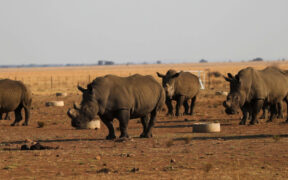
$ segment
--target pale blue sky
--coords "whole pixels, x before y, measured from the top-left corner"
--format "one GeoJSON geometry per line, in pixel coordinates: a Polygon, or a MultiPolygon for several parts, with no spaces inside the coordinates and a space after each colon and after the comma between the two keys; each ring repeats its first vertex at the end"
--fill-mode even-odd
{"type": "Polygon", "coordinates": [[[113,60],[117,63],[134,62],[154,62],[158,59],[168,63],[177,60],[181,62],[197,62],[202,58],[212,61],[226,61],[230,59],[234,61],[248,60],[259,56],[269,60],[284,58],[288,59],[288,0],[172,0],[76,0],[0,0],[0,64],[27,64],[34,63],[41,64],[94,63],[101,59],[113,60]]]}

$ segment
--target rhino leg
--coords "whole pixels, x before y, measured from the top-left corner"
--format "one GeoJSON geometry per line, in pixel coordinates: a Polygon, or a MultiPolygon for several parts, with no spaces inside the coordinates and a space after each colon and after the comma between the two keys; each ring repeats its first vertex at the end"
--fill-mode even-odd
{"type": "Polygon", "coordinates": [[[183,103],[184,109],[185,109],[184,114],[185,115],[189,115],[189,111],[188,113],[189,110],[188,99],[185,99],[183,103]]]}
{"type": "Polygon", "coordinates": [[[111,140],[116,138],[113,124],[113,118],[109,118],[100,116],[100,117],[102,121],[106,126],[108,128],[109,132],[108,136],[106,136],[107,141],[108,140],[111,140]]]}
{"type": "Polygon", "coordinates": [[[11,119],[9,113],[10,112],[6,113],[5,120],[10,120],[11,119]]]}
{"type": "Polygon", "coordinates": [[[147,130],[147,125],[149,118],[148,116],[143,116],[145,117],[141,117],[141,122],[143,127],[143,131],[140,136],[140,137],[144,137],[145,133],[147,130]]]}
{"type": "Polygon", "coordinates": [[[167,98],[166,99],[165,103],[168,109],[168,111],[167,115],[169,115],[173,116],[173,111],[172,100],[167,98]]]}
{"type": "Polygon", "coordinates": [[[3,113],[0,113],[0,120],[2,120],[2,117],[3,113]]]}
{"type": "Polygon", "coordinates": [[[148,126],[145,132],[140,135],[141,138],[148,138],[153,137],[152,133],[152,129],[155,123],[156,119],[157,112],[156,107],[151,113],[151,114],[148,126]]]}
{"type": "Polygon", "coordinates": [[[127,110],[120,110],[118,114],[118,117],[117,117],[119,121],[120,126],[120,130],[121,134],[120,133],[120,138],[129,138],[129,136],[127,132],[128,122],[130,118],[130,112],[127,110]]]}
{"type": "MultiPolygon", "coordinates": [[[[286,121],[284,122],[288,123],[288,97],[285,97],[284,100],[286,104],[287,112],[286,117],[286,121]]],[[[281,105],[282,105],[282,104],[281,103],[281,105]]]]}
{"type": "Polygon", "coordinates": [[[249,115],[248,111],[245,109],[242,110],[243,116],[239,124],[240,125],[245,125],[246,123],[246,121],[249,115]]]}
{"type": "Polygon", "coordinates": [[[183,105],[185,98],[184,96],[179,96],[177,99],[176,107],[176,111],[175,115],[178,116],[184,115],[181,113],[180,115],[180,112],[179,112],[181,108],[182,104],[183,105]]]}
{"type": "Polygon", "coordinates": [[[274,120],[277,114],[277,105],[275,104],[271,104],[270,107],[270,115],[269,120],[265,121],[268,122],[272,122],[273,120],[273,118],[274,120]]]}
{"type": "Polygon", "coordinates": [[[252,114],[251,112],[252,118],[249,124],[252,125],[256,124],[258,123],[257,116],[261,109],[263,105],[264,101],[265,100],[256,100],[252,105],[252,114]]]}
{"type": "Polygon", "coordinates": [[[260,118],[261,119],[266,119],[266,113],[267,115],[266,107],[264,105],[262,109],[262,114],[260,118]]]}
{"type": "Polygon", "coordinates": [[[190,115],[193,115],[195,104],[197,97],[196,96],[192,98],[190,108],[190,115]]]}
{"type": "Polygon", "coordinates": [[[283,112],[282,109],[283,109],[282,106],[282,102],[278,102],[280,103],[277,103],[277,118],[280,119],[284,118],[283,112]]]}
{"type": "Polygon", "coordinates": [[[251,119],[251,116],[252,112],[251,107],[250,105],[246,103],[242,108],[241,106],[241,109],[243,116],[239,124],[240,125],[245,125],[247,120],[247,119],[251,119]]]}
{"type": "Polygon", "coordinates": [[[22,105],[19,105],[14,111],[15,115],[15,119],[13,123],[12,122],[11,126],[19,125],[19,123],[22,119],[21,111],[22,107],[22,105]]]}
{"type": "Polygon", "coordinates": [[[25,116],[25,122],[21,125],[26,126],[28,126],[28,123],[30,115],[30,109],[28,107],[24,106],[25,116]]]}

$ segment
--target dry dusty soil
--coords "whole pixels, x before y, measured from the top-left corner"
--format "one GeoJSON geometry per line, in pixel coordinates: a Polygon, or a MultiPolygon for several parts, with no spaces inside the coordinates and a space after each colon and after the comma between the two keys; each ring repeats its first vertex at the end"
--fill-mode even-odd
{"type": "MultiPolygon", "coordinates": [[[[153,130],[153,138],[147,139],[138,138],[142,130],[140,119],[130,120],[128,132],[132,138],[122,141],[118,139],[114,141],[106,140],[107,130],[102,123],[100,130],[76,130],[71,127],[69,119],[66,114],[68,108],[72,106],[74,101],[79,102],[82,96],[76,93],[60,99],[65,101],[65,107],[45,107],[45,102],[49,100],[56,100],[55,96],[34,95],[33,109],[29,126],[25,127],[19,126],[11,127],[12,120],[0,120],[0,179],[268,179],[288,179],[288,136],[287,132],[288,124],[284,123],[285,119],[278,119],[271,123],[267,123],[261,119],[260,124],[251,126],[239,126],[240,114],[231,116],[225,115],[222,103],[226,96],[216,96],[213,90],[203,90],[199,96],[194,116],[169,117],[165,116],[165,110],[160,113],[157,120],[156,126],[153,130]],[[201,121],[221,122],[221,133],[192,133],[192,123],[201,121]],[[45,146],[58,147],[58,149],[25,151],[20,150],[26,139],[36,141],[45,146]],[[43,127],[39,128],[38,122],[44,122],[43,127]]],[[[117,130],[119,123],[115,120],[114,125],[117,130]]],[[[117,136],[121,133],[116,130],[117,136]]]]}

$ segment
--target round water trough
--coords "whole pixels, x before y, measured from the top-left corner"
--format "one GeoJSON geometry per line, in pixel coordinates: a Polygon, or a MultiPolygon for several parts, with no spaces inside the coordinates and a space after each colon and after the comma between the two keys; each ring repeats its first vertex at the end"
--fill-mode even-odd
{"type": "Polygon", "coordinates": [[[194,123],[192,126],[193,130],[193,132],[200,133],[205,133],[220,132],[220,123],[206,122],[202,122],[198,123],[194,123]]]}
{"type": "Polygon", "coordinates": [[[89,122],[85,125],[82,124],[82,127],[78,128],[81,129],[100,129],[100,120],[93,120],[89,122]]]}
{"type": "Polygon", "coordinates": [[[57,106],[61,107],[64,106],[64,101],[49,101],[48,103],[47,101],[45,105],[48,106],[57,106]]]}

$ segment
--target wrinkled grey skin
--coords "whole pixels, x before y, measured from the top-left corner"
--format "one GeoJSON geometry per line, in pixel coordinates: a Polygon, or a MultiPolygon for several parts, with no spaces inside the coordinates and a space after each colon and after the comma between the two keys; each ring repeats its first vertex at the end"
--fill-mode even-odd
{"type": "Polygon", "coordinates": [[[200,89],[200,85],[198,77],[193,74],[189,72],[180,72],[178,73],[174,70],[171,69],[167,71],[166,75],[160,74],[162,73],[157,72],[158,77],[162,78],[162,85],[165,90],[166,96],[166,105],[168,109],[168,115],[174,115],[173,112],[172,100],[175,100],[177,102],[176,107],[176,116],[183,115],[179,112],[180,108],[183,104],[185,110],[184,113],[186,115],[192,115],[193,113],[197,95],[198,95],[200,89]],[[191,100],[190,109],[190,113],[189,110],[188,100],[192,99],[191,100]]]}
{"type": "Polygon", "coordinates": [[[258,123],[257,116],[264,104],[270,106],[271,115],[267,122],[271,122],[275,117],[277,113],[277,104],[284,100],[288,105],[288,79],[285,75],[283,71],[278,68],[274,67],[268,67],[263,70],[259,71],[249,67],[239,71],[235,78],[232,74],[228,73],[228,77],[224,77],[226,81],[230,82],[230,91],[227,97],[227,99],[223,104],[225,108],[225,112],[228,114],[233,114],[237,113],[238,109],[240,108],[243,114],[243,118],[239,124],[242,125],[246,124],[246,121],[250,114],[251,118],[250,124],[254,124],[258,123]]]}
{"type": "Polygon", "coordinates": [[[8,79],[1,79],[0,82],[0,113],[8,113],[12,111],[14,111],[15,115],[15,121],[10,125],[13,126],[18,125],[21,120],[22,120],[22,116],[21,112],[22,108],[24,108],[25,114],[25,122],[21,125],[26,126],[27,126],[29,121],[30,111],[31,106],[32,102],[32,94],[28,87],[24,85],[21,81],[16,81],[8,79]]]}
{"type": "Polygon", "coordinates": [[[96,78],[93,82],[87,85],[87,89],[78,86],[78,89],[83,92],[82,102],[81,102],[80,106],[74,105],[73,109],[68,110],[67,114],[71,119],[71,125],[76,128],[81,127],[81,123],[86,123],[94,119],[98,115],[108,129],[109,133],[106,139],[114,139],[116,138],[113,125],[113,119],[115,118],[119,120],[121,134],[119,138],[124,138],[128,137],[127,128],[129,119],[140,118],[143,126],[143,133],[139,136],[147,138],[152,137],[152,128],[156,120],[157,112],[161,109],[165,102],[165,92],[159,83],[151,76],[144,76],[137,74],[127,77],[120,77],[112,75],[108,75],[96,78]]]}
{"type": "MultiPolygon", "coordinates": [[[[4,120],[10,120],[11,119],[9,113],[6,113],[4,120]]],[[[4,113],[0,113],[0,120],[2,120],[2,117],[4,113]]]]}

